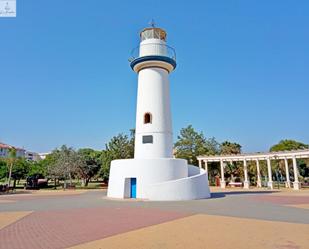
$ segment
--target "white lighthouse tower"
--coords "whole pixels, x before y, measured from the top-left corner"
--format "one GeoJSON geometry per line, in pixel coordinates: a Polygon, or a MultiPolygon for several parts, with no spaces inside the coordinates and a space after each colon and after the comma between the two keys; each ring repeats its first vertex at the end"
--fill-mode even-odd
{"type": "Polygon", "coordinates": [[[169,75],[176,67],[176,55],[174,49],[166,45],[166,39],[167,35],[165,30],[153,26],[146,28],[141,31],[140,36],[141,41],[139,46],[136,51],[137,55],[132,58],[131,63],[131,67],[138,75],[138,87],[136,117],[135,150],[134,159],[116,160],[112,161],[111,165],[108,192],[108,197],[121,198],[140,198],[154,200],[184,200],[206,198],[210,197],[207,175],[205,171],[194,166],[188,165],[186,159],[173,159],[173,140],[170,98],[169,75]]]}

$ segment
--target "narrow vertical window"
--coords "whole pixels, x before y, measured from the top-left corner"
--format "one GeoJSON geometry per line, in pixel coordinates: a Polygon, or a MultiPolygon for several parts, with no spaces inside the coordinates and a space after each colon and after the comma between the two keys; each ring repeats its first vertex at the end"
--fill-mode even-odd
{"type": "Polygon", "coordinates": [[[149,113],[145,113],[144,118],[144,124],[147,124],[152,123],[152,115],[149,113]]]}

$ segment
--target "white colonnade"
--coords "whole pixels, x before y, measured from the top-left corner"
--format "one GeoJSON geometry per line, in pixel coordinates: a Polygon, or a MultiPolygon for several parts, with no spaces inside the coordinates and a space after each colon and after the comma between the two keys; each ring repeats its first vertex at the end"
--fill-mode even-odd
{"type": "Polygon", "coordinates": [[[224,174],[224,170],[227,163],[239,162],[243,162],[244,178],[243,187],[248,190],[250,183],[248,176],[247,163],[249,161],[255,161],[256,165],[257,179],[257,187],[262,187],[262,183],[260,169],[260,161],[266,161],[267,165],[267,177],[268,181],[267,184],[268,188],[273,189],[273,185],[271,164],[271,160],[284,160],[285,166],[285,175],[286,180],[285,185],[287,188],[291,188],[290,176],[289,171],[289,161],[293,162],[292,163],[294,176],[293,189],[298,191],[301,187],[298,176],[297,159],[305,158],[309,158],[309,149],[305,150],[287,151],[274,152],[260,153],[246,154],[226,155],[204,156],[198,156],[197,158],[199,162],[199,167],[203,169],[203,163],[206,172],[208,173],[208,163],[213,162],[220,162],[220,184],[221,188],[226,188],[226,182],[224,174]]]}

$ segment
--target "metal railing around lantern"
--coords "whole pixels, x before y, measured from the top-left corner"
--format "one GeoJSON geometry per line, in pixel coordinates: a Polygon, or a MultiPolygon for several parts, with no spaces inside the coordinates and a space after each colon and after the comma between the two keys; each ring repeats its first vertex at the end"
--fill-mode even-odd
{"type": "Polygon", "coordinates": [[[146,44],[142,44],[138,46],[131,51],[131,57],[129,58],[129,62],[131,62],[138,58],[146,56],[162,56],[170,58],[176,61],[176,53],[175,49],[169,46],[164,44],[153,43],[150,43],[146,44]]]}

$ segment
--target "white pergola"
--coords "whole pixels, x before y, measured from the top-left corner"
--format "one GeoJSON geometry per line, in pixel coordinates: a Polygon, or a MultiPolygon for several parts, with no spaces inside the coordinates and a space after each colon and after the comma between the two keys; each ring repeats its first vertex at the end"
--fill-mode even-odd
{"type": "Polygon", "coordinates": [[[199,167],[202,168],[204,161],[204,166],[207,173],[208,173],[208,162],[220,162],[221,172],[221,179],[220,184],[221,188],[225,188],[226,182],[224,176],[224,169],[227,162],[243,162],[244,176],[243,188],[249,189],[250,183],[248,178],[247,165],[247,161],[255,161],[257,169],[257,187],[262,187],[260,168],[259,162],[263,160],[267,162],[268,176],[268,182],[267,184],[270,189],[273,189],[272,173],[271,168],[271,160],[284,160],[285,164],[286,180],[286,187],[289,188],[291,187],[289,172],[289,160],[292,160],[294,176],[293,188],[298,191],[301,187],[301,183],[299,182],[298,175],[297,163],[296,159],[309,158],[309,149],[304,150],[288,151],[273,152],[259,153],[246,154],[228,155],[200,156],[197,157],[199,163],[199,167]]]}

